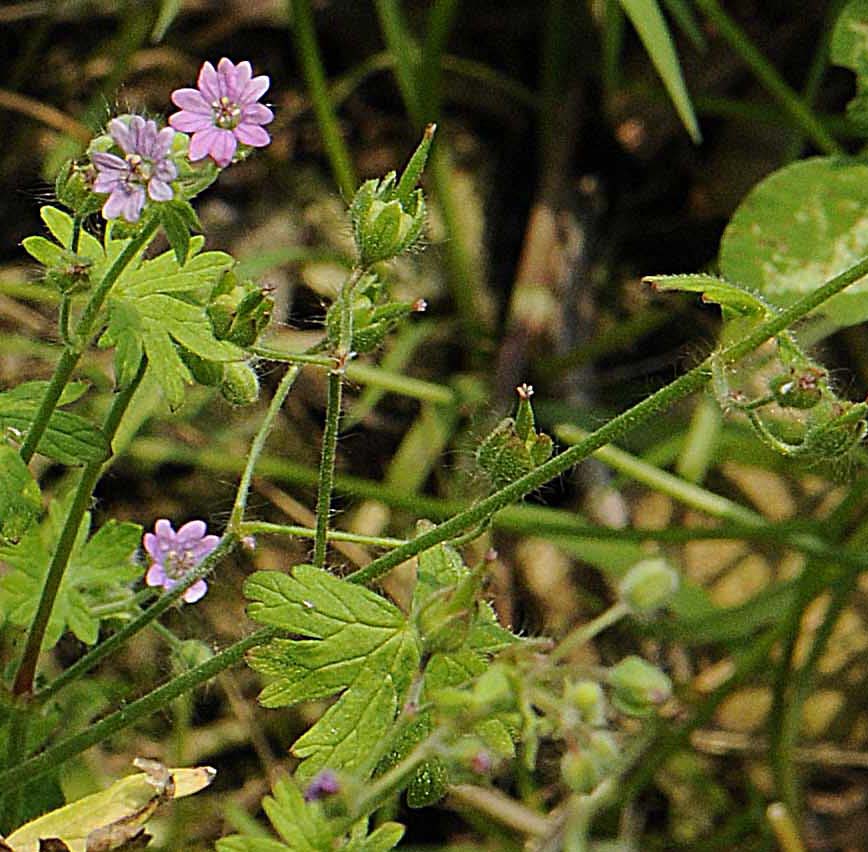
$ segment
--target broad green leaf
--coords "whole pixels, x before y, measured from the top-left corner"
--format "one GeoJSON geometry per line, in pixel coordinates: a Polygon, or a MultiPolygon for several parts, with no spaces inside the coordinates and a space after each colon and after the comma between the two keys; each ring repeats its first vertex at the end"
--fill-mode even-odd
{"type": "Polygon", "coordinates": [[[353,770],[363,765],[390,727],[420,662],[419,641],[404,615],[393,604],[367,588],[347,583],[327,572],[308,565],[299,565],[288,575],[277,572],[256,572],[245,582],[244,593],[251,601],[247,611],[253,620],[308,638],[299,640],[277,639],[251,652],[249,659],[251,666],[274,679],[259,697],[264,706],[276,707],[342,693],[321,719],[293,745],[293,752],[305,761],[298,770],[301,777],[308,778],[323,767],[353,770]]]}
{"type": "Polygon", "coordinates": [[[774,308],[767,303],[762,297],[740,285],[716,276],[704,274],[681,274],[677,275],[647,276],[642,280],[652,284],[658,291],[680,291],[701,293],[703,301],[715,303],[737,314],[766,316],[774,312],[774,308]]]}
{"type": "Polygon", "coordinates": [[[183,219],[177,211],[173,210],[170,205],[160,205],[160,219],[165,233],[179,265],[183,266],[187,261],[190,245],[190,233],[183,219]]]}
{"type": "MultiPolygon", "coordinates": [[[[40,211],[41,217],[53,236],[64,249],[70,247],[73,229],[73,218],[66,213],[52,206],[43,206],[40,211]]],[[[82,228],[80,232],[77,253],[92,260],[94,264],[94,271],[98,274],[102,269],[105,263],[106,257],[102,246],[98,240],[82,228]]]]}
{"type": "Polygon", "coordinates": [[[868,0],[850,0],[839,15],[833,30],[829,45],[830,59],[834,64],[849,68],[860,77],[868,77],[868,0]]]}
{"type": "MultiPolygon", "coordinates": [[[[100,430],[82,417],[60,410],[55,410],[38,447],[39,452],[67,465],[101,461],[108,457],[109,451],[108,443],[100,430]]],[[[29,430],[39,403],[32,401],[15,399],[14,394],[0,393],[0,429],[11,428],[23,436],[29,430]]]]}
{"type": "MultiPolygon", "coordinates": [[[[95,608],[109,603],[121,605],[133,597],[129,583],[141,575],[143,569],[133,560],[142,536],[142,527],[128,522],[108,521],[88,540],[91,519],[89,513],[83,519],[51,616],[44,646],[52,647],[67,627],[85,644],[94,644],[98,635],[100,619],[94,612],[95,608]]],[[[0,546],[0,560],[10,568],[0,578],[0,614],[11,623],[23,627],[30,623],[39,601],[50,559],[65,518],[66,500],[52,502],[47,520],[39,527],[31,527],[16,545],[0,546]]],[[[123,606],[120,611],[102,618],[123,617],[123,606]]]]}
{"type": "Polygon", "coordinates": [[[271,796],[263,798],[262,806],[276,832],[280,835],[281,841],[264,838],[238,835],[218,840],[216,846],[217,852],[322,852],[333,849],[341,849],[345,852],[389,852],[397,845],[404,833],[404,827],[392,822],[384,823],[369,835],[363,824],[356,827],[347,843],[342,843],[340,838],[332,828],[319,803],[306,803],[301,790],[292,779],[282,778],[275,783],[271,796]]]}
{"type": "Polygon", "coordinates": [[[699,144],[702,138],[700,130],[686,86],[673,42],[662,13],[656,0],[620,0],[621,5],[636,29],[657,71],[661,78],[681,120],[694,143],[699,144]]]}
{"type": "Polygon", "coordinates": [[[53,242],[42,236],[32,236],[25,238],[22,242],[22,246],[28,254],[40,263],[47,267],[60,265],[64,259],[64,250],[57,243],[53,242]]]}
{"type": "MultiPolygon", "coordinates": [[[[185,386],[193,382],[193,376],[178,354],[177,343],[207,361],[226,362],[241,360],[245,353],[238,347],[215,338],[211,322],[206,312],[206,306],[216,283],[234,262],[230,255],[220,252],[201,252],[205,240],[198,235],[190,240],[188,261],[182,266],[172,251],[130,267],[123,273],[108,297],[108,327],[98,343],[102,348],[115,346],[115,369],[119,387],[126,386],[138,370],[143,353],[148,357],[147,369],[159,382],[170,406],[175,409],[183,402],[185,386]]],[[[106,238],[107,253],[112,254],[112,239],[109,232],[106,238]]]]}
{"type": "MultiPolygon", "coordinates": [[[[736,210],[722,238],[720,253],[720,269],[725,278],[757,291],[775,305],[788,306],[868,255],[868,164],[828,157],[816,157],[795,163],[772,174],[755,187],[736,210]]],[[[843,326],[868,320],[868,277],[864,277],[821,307],[819,311],[843,326]]]]}
{"type": "Polygon", "coordinates": [[[166,801],[191,795],[208,786],[216,773],[211,767],[167,769],[147,760],[148,770],[119,780],[103,791],[86,797],[42,816],[16,830],[4,842],[15,852],[39,852],[41,839],[58,838],[66,844],[71,852],[83,852],[97,847],[108,852],[135,836],[160,804],[166,801]]]}
{"type": "Polygon", "coordinates": [[[40,514],[42,506],[40,491],[27,466],[13,447],[0,443],[0,542],[13,543],[18,541],[40,514]]]}

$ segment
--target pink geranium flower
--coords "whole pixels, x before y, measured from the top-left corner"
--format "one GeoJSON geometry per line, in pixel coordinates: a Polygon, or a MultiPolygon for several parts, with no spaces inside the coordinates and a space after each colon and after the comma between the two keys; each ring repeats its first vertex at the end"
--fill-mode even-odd
{"type": "Polygon", "coordinates": [[[235,154],[238,143],[254,147],[264,147],[270,143],[270,135],[261,127],[274,119],[272,111],[258,101],[269,88],[270,78],[264,75],[253,77],[251,63],[244,61],[236,64],[224,57],[219,62],[216,70],[210,62],[205,62],[200,71],[196,88],[183,88],[173,92],[170,99],[182,110],[169,117],[170,125],[177,130],[192,134],[189,150],[190,161],[197,161],[209,156],[222,168],[230,164],[235,154]]]}
{"type": "Polygon", "coordinates": [[[93,153],[91,158],[97,172],[93,188],[96,193],[110,193],[102,209],[103,216],[107,219],[122,217],[131,224],[138,221],[147,196],[156,201],[167,201],[173,199],[173,189],[169,183],[177,177],[177,167],[168,155],[176,132],[170,128],[158,129],[156,122],[134,115],[127,120],[116,118],[109,123],[108,128],[111,138],[124,153],[123,158],[114,154],[102,152],[93,153]]]}
{"type": "MultiPolygon", "coordinates": [[[[195,567],[217,547],[220,538],[215,535],[206,535],[207,525],[199,519],[184,524],[176,533],[169,520],[161,519],[156,522],[154,533],[145,533],[144,546],[151,560],[145,579],[147,586],[161,587],[168,591],[184,580],[195,567]]],[[[193,603],[203,597],[208,587],[205,579],[198,579],[183,593],[183,601],[193,603]]]]}

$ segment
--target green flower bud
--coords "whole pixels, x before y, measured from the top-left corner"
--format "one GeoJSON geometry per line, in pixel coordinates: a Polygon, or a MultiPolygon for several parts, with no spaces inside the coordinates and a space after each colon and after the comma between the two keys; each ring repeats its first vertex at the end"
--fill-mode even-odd
{"type": "Polygon", "coordinates": [[[202,663],[206,662],[213,657],[213,651],[207,644],[199,640],[182,640],[173,651],[173,655],[178,663],[182,670],[188,670],[193,668],[202,663]]]}
{"type": "Polygon", "coordinates": [[[423,605],[417,616],[417,622],[425,649],[428,653],[456,651],[464,645],[475,613],[477,595],[484,577],[479,569],[464,576],[455,587],[441,590],[432,595],[423,605]]]}
{"type": "Polygon", "coordinates": [[[816,406],[823,398],[823,383],[827,376],[826,371],[817,367],[808,367],[801,369],[792,369],[787,373],[776,376],[770,382],[769,386],[774,399],[780,406],[801,409],[810,409],[816,406]]]}
{"type": "Polygon", "coordinates": [[[449,772],[443,761],[438,758],[433,758],[426,761],[419,766],[408,785],[406,793],[406,800],[408,807],[416,809],[431,806],[443,798],[446,793],[449,782],[449,772]]]}
{"type": "Polygon", "coordinates": [[[679,576],[673,567],[663,558],[649,558],[641,561],[632,567],[622,579],[619,585],[620,596],[633,612],[640,614],[649,614],[667,605],[677,590],[679,583],[679,576]]]}
{"type": "Polygon", "coordinates": [[[92,191],[93,181],[95,177],[95,171],[91,165],[78,163],[70,160],[61,168],[55,181],[55,192],[58,200],[77,215],[86,216],[98,211],[104,202],[104,197],[96,194],[92,191]]]}
{"type": "Polygon", "coordinates": [[[55,288],[60,292],[67,295],[84,291],[89,288],[91,281],[90,277],[93,263],[90,258],[65,250],[62,253],[62,259],[60,263],[48,269],[45,278],[46,284],[55,288]]]}
{"type": "Polygon", "coordinates": [[[571,708],[577,711],[582,722],[597,727],[605,725],[606,721],[606,704],[604,692],[599,683],[587,679],[573,683],[567,684],[564,691],[564,700],[571,708]]]}
{"type": "Polygon", "coordinates": [[[628,715],[642,717],[651,715],[655,707],[665,702],[672,695],[672,685],[670,679],[660,670],[645,660],[636,656],[629,656],[609,670],[608,681],[613,690],[612,702],[618,710],[628,715]]]}
{"type": "Polygon", "coordinates": [[[502,665],[495,664],[490,666],[476,681],[473,688],[474,701],[478,709],[490,715],[514,709],[516,702],[515,694],[510,679],[502,665]]]}
{"type": "Polygon", "coordinates": [[[395,172],[388,173],[382,180],[371,180],[364,182],[357,192],[350,207],[350,212],[357,248],[363,266],[392,258],[412,248],[421,235],[427,210],[421,191],[414,188],[423,170],[434,133],[433,125],[428,127],[422,140],[399,181],[395,172]]]}
{"type": "Polygon", "coordinates": [[[274,302],[263,289],[251,281],[237,283],[237,278],[233,272],[227,272],[212,292],[211,301],[207,309],[216,338],[244,347],[253,345],[270,320],[274,302]]]}
{"type": "Polygon", "coordinates": [[[561,776],[566,785],[575,793],[582,795],[590,793],[597,785],[601,778],[597,763],[586,750],[570,749],[563,754],[560,764],[561,776]]]}
{"type": "Polygon", "coordinates": [[[233,405],[240,406],[252,404],[258,400],[260,387],[257,374],[250,365],[244,362],[232,362],[224,364],[223,377],[220,386],[221,392],[225,399],[233,405]]]}

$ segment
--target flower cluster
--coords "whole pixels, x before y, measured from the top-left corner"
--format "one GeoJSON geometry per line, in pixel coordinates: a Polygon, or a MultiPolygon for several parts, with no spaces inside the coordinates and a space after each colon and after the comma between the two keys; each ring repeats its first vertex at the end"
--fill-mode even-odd
{"type": "Polygon", "coordinates": [[[115,118],[108,125],[108,143],[121,153],[96,151],[90,155],[96,174],[92,184],[93,192],[109,194],[101,210],[106,219],[122,218],[130,223],[137,223],[147,200],[163,202],[172,200],[177,193],[171,184],[179,175],[179,158],[186,156],[193,164],[209,157],[220,169],[228,166],[236,156],[239,145],[255,148],[267,146],[271,138],[263,127],[274,119],[271,109],[258,102],[270,86],[269,76],[263,75],[254,77],[251,64],[246,61],[235,64],[224,56],[215,67],[206,61],[198,74],[197,88],[181,88],[172,93],[172,102],[181,109],[169,118],[170,127],[160,129],[155,121],[135,115],[115,118]],[[192,133],[185,155],[183,145],[175,145],[176,137],[184,138],[183,133],[192,133]]]}
{"type": "MultiPolygon", "coordinates": [[[[218,536],[206,534],[206,524],[199,519],[184,524],[176,533],[169,520],[161,519],[156,522],[154,533],[146,533],[144,537],[144,547],[151,561],[145,579],[148,586],[161,587],[168,591],[187,578],[192,570],[208,555],[214,550],[219,542],[218,536]]],[[[183,593],[183,601],[193,604],[204,596],[208,587],[205,579],[198,579],[183,593]]]]}

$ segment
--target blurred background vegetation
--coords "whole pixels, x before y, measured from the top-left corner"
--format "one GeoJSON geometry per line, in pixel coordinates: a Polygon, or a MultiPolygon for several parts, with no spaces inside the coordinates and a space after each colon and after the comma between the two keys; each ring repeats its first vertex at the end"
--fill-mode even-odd
{"type": "MultiPolygon", "coordinates": [[[[764,174],[814,150],[767,83],[760,81],[721,30],[715,3],[662,2],[703,139],[692,141],[635,31],[615,0],[294,0],[47,2],[0,5],[0,387],[50,375],[57,346],[54,299],[18,246],[22,237],[41,232],[38,205],[51,200],[55,170],[116,112],[167,114],[171,90],[191,83],[201,62],[227,56],[271,77],[272,145],[224,175],[197,205],[210,247],[232,250],[246,272],[272,290],[278,306],[270,343],[299,351],[315,337],[352,254],[344,206],[358,182],[402,165],[427,121],[438,121],[438,147],[425,181],[433,210],[424,251],[392,268],[395,293],[430,307],[355,373],[339,453],[339,526],[363,533],[408,535],[416,518],[442,519],[488,487],[472,462],[477,441],[513,406],[515,385],[531,382],[542,424],[594,427],[695,363],[715,346],[719,315],[685,297],[658,298],[639,281],[642,274],[692,271],[713,265],[722,228],[741,198],[764,174]],[[422,383],[390,389],[364,371],[375,361],[422,383]]],[[[712,522],[604,458],[587,464],[497,520],[491,535],[473,546],[500,552],[490,594],[503,620],[526,633],[555,635],[600,611],[611,594],[607,582],[644,550],[637,537],[582,536],[579,525],[647,527],[714,603],[744,607],[741,627],[715,632],[615,630],[588,658],[610,662],[636,647],[671,671],[684,704],[708,709],[691,740],[670,741],[628,786],[633,797],[626,815],[646,839],[642,849],[774,848],[762,808],[773,791],[765,756],[768,713],[774,708],[773,657],[756,654],[741,683],[716,693],[776,604],[761,594],[773,581],[794,576],[803,557],[761,542],[691,539],[712,522]]],[[[272,777],[292,766],[287,747],[317,710],[264,711],[256,706],[257,680],[239,668],[110,743],[66,764],[60,783],[67,797],[80,795],[127,771],[133,755],[157,756],[172,765],[210,763],[220,772],[209,793],[177,803],[156,837],[163,849],[207,849],[220,834],[249,826],[272,777]]],[[[168,412],[157,397],[140,403],[135,418],[141,428],[98,491],[97,515],[151,524],[158,517],[224,524],[247,447],[263,409],[237,409],[200,387],[179,412],[168,412]]],[[[805,742],[795,758],[805,774],[807,840],[817,849],[864,849],[868,721],[864,685],[868,647],[860,590],[836,625],[805,713],[805,742]]],[[[822,518],[834,511],[855,468],[794,473],[737,424],[724,424],[710,400],[692,400],[631,437],[630,451],[777,520],[822,518]]],[[[726,0],[725,8],[783,79],[814,103],[822,127],[849,147],[848,126],[837,116],[853,92],[852,74],[825,66],[825,42],[840,1],[726,0]]],[[[311,371],[292,394],[261,466],[251,510],[261,519],[310,525],[324,403],[325,378],[311,371]]],[[[174,612],[166,623],[195,658],[248,632],[239,585],[252,568],[279,568],[307,559],[308,544],[263,540],[216,577],[203,604],[174,612]]],[[[145,633],[80,688],[67,725],[81,726],[181,665],[159,632],[145,633]]],[[[460,849],[519,849],[458,801],[452,809],[406,814],[409,845],[460,849]]],[[[826,340],[822,355],[855,400],[868,388],[868,349],[856,327],[826,340]]],[[[111,360],[94,351],[79,371],[95,386],[94,409],[104,404],[112,388],[111,360]]],[[[372,558],[363,548],[347,544],[332,551],[332,564],[353,567],[372,558]]],[[[819,596],[803,620],[799,642],[822,622],[824,601],[819,596]]],[[[83,647],[68,636],[55,653],[58,668],[79,656],[83,647]]],[[[261,364],[265,397],[279,374],[261,364]]],[[[398,571],[388,590],[400,600],[403,586],[398,571]]]]}

